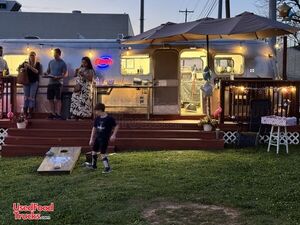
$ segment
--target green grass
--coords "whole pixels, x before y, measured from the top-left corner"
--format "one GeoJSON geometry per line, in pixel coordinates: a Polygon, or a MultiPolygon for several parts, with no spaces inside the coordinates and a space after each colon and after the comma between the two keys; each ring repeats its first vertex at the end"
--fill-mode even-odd
{"type": "Polygon", "coordinates": [[[56,211],[47,215],[51,215],[51,220],[38,222],[38,224],[60,224],[119,225],[144,225],[148,224],[142,215],[144,209],[158,202],[192,203],[209,204],[234,208],[240,212],[240,224],[263,225],[270,225],[274,224],[287,225],[300,224],[300,147],[293,147],[289,155],[283,154],[267,153],[265,147],[258,150],[251,149],[229,150],[215,152],[201,151],[172,151],[129,153],[116,154],[110,157],[113,170],[112,174],[104,175],[99,171],[87,171],[79,165],[85,160],[82,156],[75,169],[71,175],[51,176],[38,175],[36,171],[43,158],[28,158],[0,159],[0,224],[37,224],[33,222],[15,222],[12,212],[12,205],[15,201],[26,205],[35,202],[44,205],[54,202],[56,211]]]}

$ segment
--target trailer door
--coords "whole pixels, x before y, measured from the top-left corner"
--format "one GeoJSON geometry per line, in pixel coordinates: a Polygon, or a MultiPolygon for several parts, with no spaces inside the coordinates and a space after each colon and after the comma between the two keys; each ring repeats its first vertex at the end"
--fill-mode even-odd
{"type": "Polygon", "coordinates": [[[173,114],[179,115],[179,83],[178,79],[179,75],[179,55],[176,50],[164,49],[155,51],[153,56],[154,76],[154,81],[156,86],[153,91],[153,114],[159,114],[168,115],[173,114]]]}

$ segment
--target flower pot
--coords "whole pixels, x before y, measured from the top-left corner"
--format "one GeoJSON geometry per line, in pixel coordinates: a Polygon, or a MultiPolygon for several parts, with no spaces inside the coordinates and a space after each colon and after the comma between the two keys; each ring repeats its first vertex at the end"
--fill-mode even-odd
{"type": "Polygon", "coordinates": [[[17,124],[17,128],[20,129],[25,129],[27,125],[26,121],[18,123],[17,124]]]}
{"type": "Polygon", "coordinates": [[[211,124],[204,124],[203,126],[203,130],[206,131],[212,131],[213,128],[211,124]]]}

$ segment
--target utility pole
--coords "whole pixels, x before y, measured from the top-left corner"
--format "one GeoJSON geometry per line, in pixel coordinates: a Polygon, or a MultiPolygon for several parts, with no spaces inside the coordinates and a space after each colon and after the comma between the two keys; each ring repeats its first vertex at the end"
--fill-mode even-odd
{"type": "MultiPolygon", "coordinates": [[[[277,11],[276,7],[277,5],[276,0],[269,0],[269,19],[272,19],[270,20],[276,21],[277,17],[276,19],[277,14],[276,16],[277,11]]],[[[273,51],[275,51],[275,48],[274,47],[276,43],[276,38],[274,37],[269,39],[269,44],[273,51]]]]}
{"type": "Polygon", "coordinates": [[[225,0],[226,15],[226,18],[230,18],[230,0],[225,0]]]}
{"type": "Polygon", "coordinates": [[[218,19],[221,19],[222,17],[223,4],[223,0],[219,0],[218,9],[218,19]]]}
{"type": "Polygon", "coordinates": [[[189,13],[194,13],[194,11],[188,10],[187,11],[187,7],[186,10],[182,11],[183,10],[179,10],[179,13],[185,13],[185,24],[187,22],[187,18],[189,13]]]}
{"type": "Polygon", "coordinates": [[[144,31],[144,0],[141,0],[140,7],[140,33],[143,33],[144,31]]]}

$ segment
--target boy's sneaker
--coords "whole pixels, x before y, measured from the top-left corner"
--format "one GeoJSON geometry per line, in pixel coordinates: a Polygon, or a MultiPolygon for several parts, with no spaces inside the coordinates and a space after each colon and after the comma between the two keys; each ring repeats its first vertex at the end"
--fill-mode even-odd
{"type": "Polygon", "coordinates": [[[97,166],[93,166],[91,163],[87,162],[86,163],[85,161],[84,166],[89,169],[95,169],[93,170],[97,169],[97,166]]]}
{"type": "Polygon", "coordinates": [[[109,166],[108,168],[106,168],[101,172],[104,174],[106,174],[112,172],[112,170],[109,166]]]}

